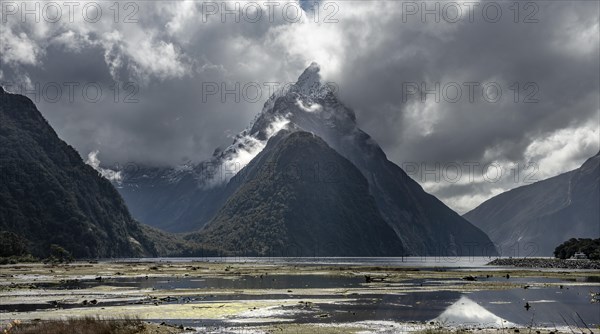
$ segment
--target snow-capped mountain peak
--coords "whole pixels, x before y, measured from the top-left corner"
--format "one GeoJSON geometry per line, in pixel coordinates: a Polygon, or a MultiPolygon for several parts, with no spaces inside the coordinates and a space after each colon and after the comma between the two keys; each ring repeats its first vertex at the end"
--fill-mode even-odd
{"type": "MultiPolygon", "coordinates": [[[[176,184],[164,186],[176,195],[165,195],[163,207],[172,211],[171,217],[166,219],[175,231],[188,231],[228,220],[230,212],[238,223],[230,226],[233,231],[244,226],[238,218],[248,214],[250,208],[254,209],[256,203],[245,201],[250,198],[260,198],[266,210],[281,210],[272,206],[274,198],[286,198],[269,192],[284,184],[254,184],[263,169],[273,162],[282,163],[306,163],[305,146],[315,154],[327,154],[327,158],[320,157],[319,172],[313,171],[314,164],[310,164],[312,177],[284,189],[292,189],[300,183],[307,192],[301,196],[295,192],[299,203],[329,187],[329,175],[336,175],[341,182],[333,182],[335,187],[350,184],[368,183],[368,192],[374,199],[381,216],[393,230],[408,254],[439,254],[439,245],[457,245],[447,255],[465,254],[461,247],[475,244],[479,246],[478,254],[486,256],[495,255],[496,251],[487,236],[434,197],[428,194],[398,166],[388,160],[384,152],[370,136],[358,128],[353,111],[338,100],[337,92],[330,89],[330,85],[321,80],[319,65],[312,63],[300,76],[295,84],[288,85],[271,96],[262,110],[248,128],[240,132],[229,147],[217,153],[210,162],[211,170],[215,167],[215,173],[198,173],[203,177],[199,179],[184,178],[176,184]],[[345,180],[343,174],[354,167],[362,174],[345,180]],[[303,141],[296,134],[309,132],[314,139],[303,141]],[[225,210],[216,221],[212,221],[221,209],[225,210]],[[333,158],[338,153],[343,159],[333,158]],[[284,128],[290,133],[281,133],[284,128]]],[[[156,212],[156,200],[157,192],[150,188],[146,197],[149,204],[144,207],[143,213],[156,212]]],[[[121,189],[136,198],[141,197],[127,188],[121,189]]],[[[375,220],[369,218],[363,223],[372,224],[375,220]]],[[[322,212],[307,210],[312,216],[322,212]]],[[[355,197],[351,200],[364,201],[355,197]]]]}
{"type": "Polygon", "coordinates": [[[262,109],[247,127],[234,136],[232,143],[223,149],[217,148],[209,161],[184,167],[178,166],[162,172],[161,177],[171,183],[177,183],[189,174],[194,174],[199,186],[203,188],[224,185],[265,148],[267,141],[282,129],[295,130],[304,130],[323,137],[327,140],[342,136],[354,135],[358,132],[353,111],[338,101],[333,86],[323,82],[320,73],[321,67],[313,61],[298,78],[295,84],[286,86],[273,93],[262,109]],[[208,177],[209,173],[202,172],[206,163],[216,168],[214,177],[208,177]]]}
{"type": "Polygon", "coordinates": [[[313,62],[304,71],[300,76],[294,86],[299,93],[306,95],[311,95],[316,92],[321,88],[321,84],[320,67],[317,63],[313,62]]]}
{"type": "Polygon", "coordinates": [[[333,84],[323,82],[320,73],[320,67],[316,62],[312,62],[302,73],[294,84],[284,86],[275,92],[269,98],[265,103],[262,113],[273,111],[275,101],[281,97],[286,97],[295,103],[298,98],[315,100],[316,99],[328,99],[332,101],[337,101],[335,97],[335,88],[333,84]]]}
{"type": "MultiPolygon", "coordinates": [[[[273,94],[265,104],[262,110],[246,129],[236,135],[232,144],[216,156],[216,161],[228,170],[231,177],[264,149],[269,139],[274,136],[282,129],[292,129],[308,131],[328,139],[332,136],[336,137],[342,134],[348,135],[356,131],[355,115],[352,110],[348,108],[338,101],[332,85],[323,82],[320,73],[320,66],[313,61],[301,74],[295,84],[286,86],[273,94]],[[334,136],[331,131],[339,134],[334,136]]],[[[228,181],[230,178],[220,178],[218,184],[228,181]]],[[[214,181],[209,183],[215,185],[214,181]]]]}

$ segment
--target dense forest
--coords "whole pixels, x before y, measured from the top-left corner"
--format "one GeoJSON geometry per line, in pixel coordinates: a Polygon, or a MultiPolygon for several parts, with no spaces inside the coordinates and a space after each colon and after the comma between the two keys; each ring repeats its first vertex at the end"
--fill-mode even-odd
{"type": "Polygon", "coordinates": [[[60,247],[76,257],[109,257],[155,255],[156,250],[141,225],[132,219],[122,199],[109,181],[101,177],[96,170],[85,164],[77,152],[59,138],[37,109],[31,100],[24,96],[6,93],[0,87],[0,207],[0,229],[4,256],[31,254],[40,257],[48,257],[60,247]]]}
{"type": "Polygon", "coordinates": [[[237,191],[232,195],[210,223],[198,233],[190,234],[187,238],[218,248],[229,254],[268,256],[397,256],[403,254],[403,245],[395,233],[384,221],[377,209],[374,198],[370,195],[367,181],[353,164],[331,148],[320,138],[310,133],[299,131],[291,133],[283,129],[278,135],[270,139],[265,149],[236,177],[244,178],[232,182],[242,182],[237,191]]]}
{"type": "Polygon", "coordinates": [[[589,259],[596,260],[600,260],[600,238],[596,239],[577,238],[573,238],[556,247],[554,253],[555,257],[562,259],[567,259],[573,256],[577,252],[581,252],[585,254],[589,259]]]}

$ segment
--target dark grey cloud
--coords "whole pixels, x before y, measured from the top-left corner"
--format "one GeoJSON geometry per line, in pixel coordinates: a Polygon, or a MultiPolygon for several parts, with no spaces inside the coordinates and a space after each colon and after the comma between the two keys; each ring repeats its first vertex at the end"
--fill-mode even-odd
{"type": "MultiPolygon", "coordinates": [[[[420,6],[423,2],[385,2],[343,1],[326,8],[322,0],[318,20],[310,12],[294,24],[277,9],[272,23],[265,15],[257,22],[247,22],[242,15],[238,24],[233,16],[212,15],[205,19],[207,2],[194,1],[178,2],[136,2],[135,22],[123,22],[130,11],[122,8],[116,24],[106,5],[101,20],[91,24],[76,13],[74,22],[22,21],[17,13],[2,21],[0,80],[15,86],[40,84],[38,107],[60,135],[84,156],[97,149],[103,165],[132,162],[170,166],[188,160],[199,161],[211,155],[215,147],[230,144],[229,136],[242,130],[261,109],[271,83],[291,83],[312,60],[320,62],[324,78],[337,84],[340,98],[357,113],[358,124],[375,138],[391,160],[401,165],[427,163],[443,172],[448,163],[477,163],[480,169],[470,180],[465,176],[455,183],[412,175],[425,187],[461,213],[493,195],[525,183],[521,174],[516,182],[510,168],[536,164],[536,177],[543,178],[574,168],[599,150],[599,3],[587,1],[540,1],[528,7],[522,2],[516,24],[512,2],[480,2],[472,13],[474,22],[469,22],[469,13],[461,2],[463,19],[458,23],[434,22],[433,16],[408,15],[404,21],[402,11],[413,4],[420,6]],[[234,83],[260,85],[262,96],[257,102],[241,95],[239,103],[230,94],[224,102],[217,96],[202,97],[203,88],[212,83],[234,87],[234,83]],[[437,82],[444,88],[455,83],[463,88],[461,99],[454,104],[428,95],[424,103],[402,89],[412,83],[433,88],[437,82]],[[481,87],[476,88],[476,101],[468,102],[466,82],[497,83],[503,90],[499,102],[489,103],[481,97],[481,87]],[[73,102],[64,95],[57,103],[48,102],[42,88],[74,82],[80,83],[73,102]],[[82,97],[80,87],[92,83],[103,87],[103,98],[96,103],[82,97]],[[480,9],[491,4],[500,6],[503,14],[496,23],[487,22],[480,9]],[[484,179],[482,169],[492,163],[503,168],[503,177],[494,182],[484,179]],[[523,103],[524,97],[537,86],[536,103],[523,103]],[[519,103],[513,103],[514,82],[520,83],[519,103]],[[533,23],[522,22],[537,8],[533,23]],[[335,12],[335,22],[325,22],[327,15],[335,12]],[[114,82],[121,84],[116,103],[114,82]]],[[[248,8],[249,2],[239,2],[240,8],[248,8]]],[[[425,2],[431,9],[437,2],[425,2]]],[[[440,9],[449,2],[440,2],[440,9]]]]}

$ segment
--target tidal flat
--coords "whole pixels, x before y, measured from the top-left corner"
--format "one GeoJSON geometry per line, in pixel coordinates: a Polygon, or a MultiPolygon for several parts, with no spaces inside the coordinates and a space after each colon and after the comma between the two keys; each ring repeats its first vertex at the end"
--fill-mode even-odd
{"type": "Polygon", "coordinates": [[[542,270],[522,268],[477,266],[469,267],[369,265],[365,263],[351,264],[240,262],[182,261],[150,261],[138,260],[129,262],[79,262],[67,264],[17,264],[0,266],[0,328],[16,321],[27,322],[96,317],[103,319],[137,319],[148,322],[164,333],[399,333],[404,332],[437,333],[442,331],[523,332],[597,332],[600,327],[600,270],[542,270]]]}

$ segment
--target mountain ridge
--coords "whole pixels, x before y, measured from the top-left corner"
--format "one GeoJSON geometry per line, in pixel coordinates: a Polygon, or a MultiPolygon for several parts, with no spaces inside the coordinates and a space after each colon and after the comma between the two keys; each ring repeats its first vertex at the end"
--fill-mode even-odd
{"type": "MultiPolygon", "coordinates": [[[[495,255],[496,251],[490,239],[480,230],[428,193],[399,167],[389,160],[383,151],[370,136],[358,128],[354,111],[338,100],[332,87],[321,82],[319,65],[312,63],[300,76],[296,84],[279,89],[265,103],[262,110],[246,129],[236,136],[232,144],[224,150],[218,151],[209,164],[215,166],[220,179],[197,177],[205,174],[203,164],[195,165],[189,173],[183,176],[182,181],[167,185],[161,180],[143,180],[151,183],[148,193],[155,194],[146,198],[143,190],[131,190],[137,186],[134,181],[131,187],[125,186],[119,189],[128,203],[135,202],[132,211],[144,214],[155,196],[167,206],[177,205],[174,217],[150,217],[152,222],[141,220],[155,226],[169,226],[178,232],[187,232],[200,229],[212,220],[221,206],[234,191],[224,184],[230,183],[230,177],[224,177],[223,170],[231,170],[230,165],[236,162],[239,157],[254,158],[265,146],[267,141],[281,129],[292,126],[314,134],[323,139],[330,147],[357,167],[369,183],[369,192],[374,197],[380,213],[406,247],[407,254],[424,255],[468,255],[474,247],[477,255],[495,255]],[[173,203],[172,198],[184,198],[190,202],[173,203]],[[194,203],[211,203],[203,208],[194,203]]],[[[160,211],[160,206],[155,205],[148,210],[160,211]]],[[[242,168],[233,168],[238,172],[242,168]]],[[[164,215],[164,210],[158,215],[164,215]]]]}
{"type": "Polygon", "coordinates": [[[125,204],[110,182],[102,177],[91,167],[85,164],[74,148],[61,140],[30,99],[21,95],[8,93],[1,87],[0,94],[0,170],[1,176],[0,189],[0,231],[13,233],[27,241],[27,248],[33,255],[44,257],[50,254],[52,244],[60,245],[76,257],[109,257],[155,255],[156,251],[152,241],[148,239],[141,226],[131,218],[125,204]]]}
{"type": "Polygon", "coordinates": [[[572,237],[600,237],[600,213],[598,208],[600,183],[600,152],[588,159],[577,169],[507,191],[488,200],[463,216],[484,230],[501,249],[510,256],[535,255],[551,256],[556,246],[572,237]]]}
{"type": "Polygon", "coordinates": [[[282,130],[268,141],[267,146],[240,172],[239,179],[229,182],[240,182],[236,192],[227,200],[214,219],[198,232],[191,234],[188,238],[213,247],[219,246],[225,251],[245,256],[397,256],[404,254],[402,244],[378,212],[373,197],[369,194],[367,181],[351,163],[332,149],[319,136],[300,130],[282,130]]]}

